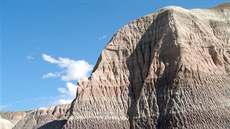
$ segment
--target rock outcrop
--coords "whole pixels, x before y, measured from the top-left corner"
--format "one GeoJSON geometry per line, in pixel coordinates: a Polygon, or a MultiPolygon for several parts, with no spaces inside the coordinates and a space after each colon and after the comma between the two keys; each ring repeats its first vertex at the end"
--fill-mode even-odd
{"type": "Polygon", "coordinates": [[[77,90],[77,97],[72,103],[68,112],[68,106],[62,108],[52,107],[48,109],[34,111],[27,114],[14,128],[17,129],[33,129],[37,128],[42,129],[118,129],[173,129],[180,128],[195,129],[199,128],[212,129],[226,129],[230,128],[230,2],[210,9],[193,9],[189,10],[179,7],[172,6],[163,8],[153,13],[133,21],[121,28],[112,38],[101,54],[90,78],[79,80],[79,86],[77,90]]]}
{"type": "Polygon", "coordinates": [[[0,119],[1,123],[0,125],[0,129],[12,129],[14,126],[15,125],[23,118],[24,118],[28,111],[19,111],[15,112],[0,112],[0,119]]]}
{"type": "Polygon", "coordinates": [[[0,129],[12,129],[14,125],[8,120],[6,119],[1,118],[1,115],[0,117],[0,129]]]}
{"type": "Polygon", "coordinates": [[[91,76],[88,80],[79,80],[79,86],[77,90],[77,97],[72,104],[70,111],[71,115],[64,127],[66,129],[71,128],[104,129],[108,128],[117,129],[131,129],[150,128],[154,129],[181,128],[204,128],[208,129],[225,128],[230,128],[230,2],[223,5],[208,9],[195,9],[189,10],[178,7],[168,7],[161,9],[156,12],[133,21],[120,29],[113,37],[103,51],[91,76]]]}
{"type": "Polygon", "coordinates": [[[66,105],[62,105],[40,108],[36,110],[28,112],[14,127],[13,129],[61,129],[67,120],[68,112],[70,105],[68,104],[66,105]]]}

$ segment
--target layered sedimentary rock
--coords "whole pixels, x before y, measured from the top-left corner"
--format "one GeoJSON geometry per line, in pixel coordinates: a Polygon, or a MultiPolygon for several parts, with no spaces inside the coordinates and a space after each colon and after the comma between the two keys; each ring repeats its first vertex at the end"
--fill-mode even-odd
{"type": "Polygon", "coordinates": [[[70,116],[64,127],[65,129],[74,128],[100,129],[109,128],[117,129],[140,128],[164,129],[171,128],[205,128],[209,129],[224,128],[230,128],[230,2],[223,5],[208,9],[195,9],[189,10],[178,7],[168,7],[161,9],[156,12],[133,21],[120,29],[114,36],[102,52],[100,57],[89,79],[79,80],[79,86],[77,90],[77,97],[72,104],[70,110],[70,116]]]}
{"type": "Polygon", "coordinates": [[[68,117],[67,116],[70,105],[68,104],[66,105],[62,105],[40,108],[36,110],[28,112],[27,113],[14,127],[13,129],[61,129],[67,120],[68,117]]]}
{"type": "Polygon", "coordinates": [[[25,117],[17,123],[14,129],[109,129],[175,129],[180,128],[195,129],[199,128],[212,129],[226,129],[230,128],[230,2],[216,7],[208,9],[193,9],[189,10],[174,6],[161,9],[153,13],[133,21],[121,28],[112,38],[101,54],[91,76],[87,79],[82,79],[78,81],[79,85],[76,98],[72,103],[70,108],[66,105],[41,109],[27,113],[25,117]]]}
{"type": "MultiPolygon", "coordinates": [[[[22,118],[24,118],[29,111],[18,111],[14,112],[0,112],[0,117],[5,120],[10,121],[6,123],[10,123],[9,122],[12,124],[9,124],[13,126],[9,128],[13,129],[11,128],[18,123],[22,118]]],[[[2,129],[9,129],[3,126],[0,126],[0,129],[4,128],[2,129]]]]}

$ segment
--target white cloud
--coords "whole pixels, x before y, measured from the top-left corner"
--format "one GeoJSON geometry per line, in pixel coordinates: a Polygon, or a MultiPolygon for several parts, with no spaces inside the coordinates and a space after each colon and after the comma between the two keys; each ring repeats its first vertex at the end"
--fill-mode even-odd
{"type": "Polygon", "coordinates": [[[70,99],[60,99],[56,102],[59,104],[69,104],[74,100],[70,99]]]}
{"type": "Polygon", "coordinates": [[[64,58],[60,57],[57,59],[54,58],[46,54],[42,54],[43,59],[48,62],[53,64],[57,64],[60,67],[65,70],[65,73],[63,73],[60,75],[62,80],[66,81],[77,80],[83,77],[87,77],[92,70],[93,69],[93,65],[91,65],[87,62],[84,60],[77,60],[79,61],[72,60],[68,58],[64,58]]]}
{"type": "Polygon", "coordinates": [[[42,78],[45,79],[57,77],[61,76],[60,75],[60,73],[48,73],[44,75],[43,74],[42,78]]]}
{"type": "Polygon", "coordinates": [[[57,63],[58,61],[50,56],[45,54],[42,54],[43,59],[48,62],[53,63],[57,63]]]}
{"type": "MultiPolygon", "coordinates": [[[[76,80],[77,80],[83,77],[87,77],[89,73],[93,68],[93,66],[88,63],[87,62],[83,60],[75,61],[71,60],[73,61],[69,61],[67,64],[66,61],[64,65],[66,65],[65,67],[67,68],[67,72],[65,76],[64,74],[61,79],[65,81],[76,80]]],[[[65,61],[67,60],[62,60],[65,61]]]]}
{"type": "Polygon", "coordinates": [[[98,38],[98,40],[102,40],[106,38],[106,35],[102,35],[104,36],[98,38]]]}
{"type": "Polygon", "coordinates": [[[74,98],[76,97],[77,85],[74,84],[70,82],[67,82],[66,84],[66,88],[58,88],[58,92],[60,93],[62,98],[58,99],[57,102],[58,104],[62,104],[71,103],[74,98]]]}
{"type": "Polygon", "coordinates": [[[61,68],[62,70],[59,72],[54,73],[50,72],[42,76],[43,79],[45,79],[53,77],[61,77],[61,80],[66,81],[66,86],[64,87],[60,87],[57,89],[60,94],[59,98],[57,99],[56,99],[55,103],[60,104],[62,104],[71,103],[74,98],[76,97],[77,85],[76,85],[69,81],[76,81],[82,78],[87,78],[92,70],[93,69],[93,65],[91,65],[87,62],[84,60],[77,60],[77,61],[67,58],[60,57],[56,59],[51,56],[46,54],[42,54],[43,61],[44,60],[52,64],[55,64],[61,68]]]}
{"type": "Polygon", "coordinates": [[[58,92],[60,92],[62,94],[67,94],[69,92],[64,88],[58,88],[58,92]]]}

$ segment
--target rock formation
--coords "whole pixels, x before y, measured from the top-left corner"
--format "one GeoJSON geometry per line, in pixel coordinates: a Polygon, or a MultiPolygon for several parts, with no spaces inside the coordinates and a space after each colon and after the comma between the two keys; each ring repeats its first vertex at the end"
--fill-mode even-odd
{"type": "Polygon", "coordinates": [[[19,111],[15,112],[0,112],[0,121],[1,121],[0,125],[0,129],[12,129],[14,125],[16,125],[23,117],[24,119],[24,116],[29,112],[27,111],[19,111]]]}
{"type": "Polygon", "coordinates": [[[1,115],[0,117],[0,129],[12,129],[14,125],[8,120],[6,119],[1,118],[1,115]]]}
{"type": "Polygon", "coordinates": [[[53,129],[57,129],[61,128],[68,129],[145,129],[158,129],[185,128],[190,129],[197,128],[214,129],[221,128],[226,129],[230,128],[230,2],[210,9],[193,9],[189,10],[174,6],[161,9],[153,13],[133,21],[121,28],[112,38],[101,54],[90,78],[79,80],[79,86],[77,90],[77,97],[72,103],[68,113],[64,110],[56,116],[53,108],[49,110],[37,110],[29,114],[15,126],[15,129],[21,128],[30,129],[34,128],[53,129]]]}
{"type": "Polygon", "coordinates": [[[230,3],[228,3],[209,9],[197,9],[187,10],[180,7],[168,7],[161,9],[156,12],[133,21],[119,30],[113,37],[103,51],[91,76],[88,80],[79,80],[79,86],[77,90],[77,97],[72,104],[71,109],[71,115],[66,123],[65,128],[76,128],[99,129],[106,128],[121,129],[159,128],[163,129],[172,128],[205,128],[209,129],[224,128],[230,128],[230,3]]]}
{"type": "Polygon", "coordinates": [[[67,116],[70,105],[68,104],[66,105],[62,105],[40,108],[36,110],[28,112],[14,127],[13,129],[61,129],[67,120],[67,116]]]}

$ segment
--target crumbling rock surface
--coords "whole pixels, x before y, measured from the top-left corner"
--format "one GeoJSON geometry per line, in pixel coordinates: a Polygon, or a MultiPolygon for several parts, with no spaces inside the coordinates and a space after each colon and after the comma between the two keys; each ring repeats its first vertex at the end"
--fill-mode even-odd
{"type": "Polygon", "coordinates": [[[28,127],[28,129],[36,128],[51,129],[61,128],[68,129],[169,129],[175,129],[180,128],[195,129],[199,128],[210,129],[226,129],[230,128],[230,2],[210,9],[193,9],[189,10],[174,6],[166,7],[146,16],[140,18],[131,22],[120,29],[112,38],[101,54],[90,78],[86,79],[82,79],[78,81],[79,85],[76,98],[72,103],[68,113],[64,111],[57,116],[50,112],[35,111],[29,114],[16,125],[15,129],[28,127]],[[46,124],[51,121],[51,126],[46,124]]]}
{"type": "Polygon", "coordinates": [[[9,120],[3,118],[2,119],[0,115],[0,129],[12,129],[13,125],[14,126],[9,120]]]}
{"type": "Polygon", "coordinates": [[[13,129],[61,129],[67,120],[67,116],[70,105],[68,104],[66,105],[62,105],[40,108],[36,110],[28,112],[25,117],[20,120],[14,127],[13,129]]]}
{"type": "Polygon", "coordinates": [[[208,9],[197,9],[187,10],[180,7],[168,7],[161,9],[156,12],[133,21],[120,29],[113,37],[103,51],[91,76],[88,80],[79,80],[79,86],[77,90],[77,97],[72,104],[71,109],[71,115],[63,128],[73,128],[102,129],[106,128],[121,129],[126,129],[130,128],[135,129],[146,129],[189,128],[187,129],[198,128],[214,129],[219,128],[230,128],[230,4],[227,3],[223,5],[208,9]]]}
{"type": "MultiPolygon", "coordinates": [[[[6,119],[4,120],[10,121],[6,123],[10,123],[9,122],[11,123],[12,127],[11,126],[10,129],[13,129],[11,128],[15,125],[23,118],[24,118],[29,111],[23,111],[9,112],[10,111],[6,112],[0,111],[0,115],[1,119],[6,119]]],[[[0,125],[0,129],[9,129],[5,127],[0,125]]]]}

